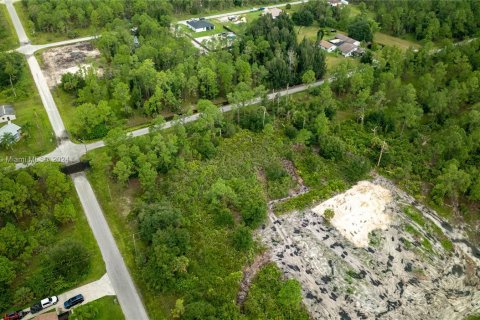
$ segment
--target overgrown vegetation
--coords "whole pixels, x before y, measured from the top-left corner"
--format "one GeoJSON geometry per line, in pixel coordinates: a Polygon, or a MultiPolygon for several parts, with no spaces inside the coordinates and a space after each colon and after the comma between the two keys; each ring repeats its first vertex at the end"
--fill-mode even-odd
{"type": "Polygon", "coordinates": [[[92,235],[74,192],[72,184],[68,177],[61,173],[58,165],[50,163],[41,163],[26,170],[14,171],[11,166],[0,163],[0,304],[0,310],[6,310],[15,306],[20,308],[46,296],[60,293],[87,281],[97,280],[105,271],[99,250],[92,235]]]}

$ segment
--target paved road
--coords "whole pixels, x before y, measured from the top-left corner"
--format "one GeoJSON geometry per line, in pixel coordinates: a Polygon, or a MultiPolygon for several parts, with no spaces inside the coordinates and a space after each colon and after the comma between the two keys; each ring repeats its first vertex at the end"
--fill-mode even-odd
{"type": "Polygon", "coordinates": [[[26,55],[31,55],[35,53],[36,51],[48,48],[68,45],[83,42],[94,40],[98,38],[97,36],[87,36],[89,37],[78,38],[67,40],[52,43],[35,45],[30,44],[24,45],[15,50],[26,55]]]}
{"type": "Polygon", "coordinates": [[[58,295],[59,302],[55,305],[50,308],[45,309],[38,313],[33,314],[29,314],[21,320],[26,320],[31,319],[38,315],[51,311],[54,309],[63,309],[63,303],[67,300],[81,293],[84,297],[84,304],[91,302],[106,296],[114,296],[115,293],[110,280],[106,273],[103,277],[96,281],[87,284],[78,288],[76,288],[58,295]]]}
{"type": "MultiPolygon", "coordinates": [[[[76,144],[70,141],[63,141],[53,152],[35,159],[31,163],[25,164],[17,164],[17,169],[23,168],[36,162],[49,161],[60,162],[66,164],[73,164],[78,163],[81,157],[89,151],[104,147],[106,142],[102,141],[98,141],[86,144],[76,144]]],[[[266,99],[273,100],[278,96],[282,97],[288,95],[301,92],[320,85],[327,81],[331,81],[332,77],[328,79],[318,81],[309,85],[300,85],[268,94],[266,99]]],[[[170,128],[179,122],[186,123],[194,122],[200,117],[201,113],[200,113],[184,117],[178,120],[167,121],[159,130],[162,130],[170,128]]],[[[136,137],[148,134],[151,128],[150,127],[146,127],[129,132],[130,137],[136,137]]],[[[237,105],[231,104],[219,108],[222,113],[229,112],[235,109],[237,105]]],[[[255,98],[245,103],[245,106],[249,106],[260,102],[261,98],[255,98]]]]}
{"type": "Polygon", "coordinates": [[[43,74],[36,58],[34,55],[32,55],[27,57],[27,62],[29,66],[43,104],[47,113],[51,125],[58,140],[59,139],[65,139],[67,136],[66,130],[59,112],[54,100],[49,89],[47,82],[43,74]]]}
{"type": "MultiPolygon", "coordinates": [[[[206,19],[211,19],[220,18],[232,15],[236,15],[245,14],[253,11],[251,10],[253,9],[245,9],[247,10],[243,10],[225,13],[217,14],[203,17],[206,19]]],[[[287,4],[294,5],[305,3],[309,1],[310,0],[305,0],[301,1],[294,1],[292,2],[273,5],[267,6],[263,6],[259,5],[258,7],[271,8],[277,8],[286,6],[287,4]]],[[[186,24],[186,22],[191,19],[187,19],[189,20],[182,20],[177,22],[177,23],[186,24]]],[[[255,11],[257,10],[252,10],[255,11]]]]}
{"type": "Polygon", "coordinates": [[[10,16],[17,34],[21,45],[29,43],[29,40],[22,25],[13,5],[13,1],[9,0],[5,0],[5,3],[10,16]]]}
{"type": "Polygon", "coordinates": [[[100,248],[110,280],[116,293],[123,312],[127,320],[148,320],[148,316],[130,275],[106,221],[102,211],[91,186],[88,181],[84,172],[71,175],[89,224],[100,248]]]}

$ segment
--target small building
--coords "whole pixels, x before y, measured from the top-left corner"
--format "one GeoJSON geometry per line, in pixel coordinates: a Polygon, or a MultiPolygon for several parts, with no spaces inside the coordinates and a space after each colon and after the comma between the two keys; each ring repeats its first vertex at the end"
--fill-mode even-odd
{"type": "Polygon", "coordinates": [[[274,20],[275,19],[283,12],[281,9],[277,8],[265,8],[263,11],[262,15],[270,14],[274,20]]]}
{"type": "Polygon", "coordinates": [[[328,52],[333,52],[337,47],[336,45],[327,41],[323,40],[321,40],[319,45],[321,49],[322,49],[328,52]]]}
{"type": "Polygon", "coordinates": [[[21,137],[21,127],[11,122],[7,122],[9,123],[0,128],[0,143],[3,139],[5,134],[11,134],[15,139],[15,141],[18,141],[21,137]]]}
{"type": "Polygon", "coordinates": [[[0,105],[0,123],[11,121],[15,120],[16,118],[15,111],[12,105],[0,105]]]}
{"type": "Polygon", "coordinates": [[[352,56],[354,53],[359,47],[355,45],[350,43],[345,42],[338,46],[338,48],[341,52],[343,56],[348,57],[352,56]]]}
{"type": "Polygon", "coordinates": [[[344,0],[328,0],[328,4],[333,7],[335,7],[343,5],[348,5],[348,1],[344,0]]]}
{"type": "Polygon", "coordinates": [[[352,44],[356,46],[360,46],[360,42],[347,36],[340,34],[338,34],[334,37],[337,39],[341,42],[344,43],[348,43],[352,44]]]}
{"type": "Polygon", "coordinates": [[[215,25],[206,20],[191,20],[187,21],[187,26],[195,32],[201,32],[215,29],[215,25]]]}

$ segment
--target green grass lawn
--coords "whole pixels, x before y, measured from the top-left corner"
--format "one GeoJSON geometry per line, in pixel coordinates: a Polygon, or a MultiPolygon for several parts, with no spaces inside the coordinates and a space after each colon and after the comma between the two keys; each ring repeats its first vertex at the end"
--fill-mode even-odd
{"type": "Polygon", "coordinates": [[[13,49],[19,45],[13,25],[11,21],[5,5],[0,4],[0,40],[1,38],[0,45],[0,51],[4,51],[13,49]]]}
{"type": "MultiPolygon", "coordinates": [[[[27,10],[23,5],[21,1],[14,3],[16,11],[21,21],[27,35],[33,44],[42,44],[61,41],[70,39],[66,33],[36,32],[30,25],[27,10]]],[[[73,38],[77,38],[95,35],[100,33],[100,30],[95,30],[92,26],[87,28],[77,28],[72,31],[76,34],[73,38]]]]}
{"type": "Polygon", "coordinates": [[[392,46],[396,46],[403,50],[407,50],[411,47],[418,49],[422,46],[419,43],[409,40],[396,37],[380,32],[376,32],[374,36],[374,42],[384,45],[392,46]]]}
{"type": "Polygon", "coordinates": [[[215,26],[216,27],[212,30],[205,31],[201,32],[195,32],[188,27],[184,25],[181,25],[180,28],[184,31],[188,33],[190,37],[196,38],[214,35],[223,32],[228,31],[223,28],[223,24],[218,21],[219,20],[213,19],[207,20],[215,26]]]}
{"type": "Polygon", "coordinates": [[[15,108],[17,119],[13,122],[23,128],[23,136],[20,141],[13,145],[12,150],[0,150],[0,157],[11,156],[19,157],[38,156],[45,154],[51,151],[55,148],[56,142],[49,120],[39,95],[28,67],[25,61],[22,77],[16,85],[17,99],[13,94],[9,86],[0,92],[0,104],[12,104],[15,108]]]}
{"type": "Polygon", "coordinates": [[[77,308],[73,309],[73,314],[82,312],[82,310],[88,309],[92,308],[95,312],[94,320],[112,320],[110,319],[120,320],[125,319],[124,315],[118,302],[116,296],[107,296],[83,305],[77,308]]]}

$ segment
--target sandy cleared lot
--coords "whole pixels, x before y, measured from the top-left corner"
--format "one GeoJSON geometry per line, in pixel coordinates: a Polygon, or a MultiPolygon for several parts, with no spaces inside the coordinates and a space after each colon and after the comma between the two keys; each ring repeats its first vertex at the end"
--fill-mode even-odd
{"type": "Polygon", "coordinates": [[[69,72],[74,73],[81,69],[86,70],[91,67],[91,62],[100,57],[100,52],[90,42],[85,42],[61,47],[57,47],[46,50],[41,54],[44,62],[42,69],[47,80],[49,87],[52,88],[60,83],[62,75],[69,72]]]}
{"type": "Polygon", "coordinates": [[[368,234],[376,229],[386,230],[391,222],[391,212],[386,211],[387,206],[392,200],[391,192],[381,186],[372,183],[368,181],[362,181],[347,191],[324,202],[312,209],[313,212],[323,216],[326,209],[331,209],[336,213],[330,222],[342,235],[353,243],[356,247],[367,247],[369,243],[368,234]]]}
{"type": "Polygon", "coordinates": [[[313,319],[392,319],[429,319],[462,320],[468,315],[480,311],[480,262],[471,245],[466,243],[463,233],[440,220],[434,211],[424,206],[383,177],[376,177],[372,182],[365,181],[311,209],[276,217],[271,209],[269,215],[270,223],[262,228],[258,235],[269,250],[270,255],[288,278],[295,278],[302,284],[303,300],[313,319]],[[425,229],[403,212],[408,207],[420,211],[429,227],[425,229]],[[447,251],[439,240],[433,226],[453,242],[452,252],[447,251]],[[335,218],[329,223],[322,217],[325,208],[334,208],[335,218]]]}

